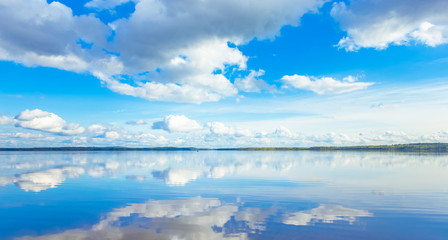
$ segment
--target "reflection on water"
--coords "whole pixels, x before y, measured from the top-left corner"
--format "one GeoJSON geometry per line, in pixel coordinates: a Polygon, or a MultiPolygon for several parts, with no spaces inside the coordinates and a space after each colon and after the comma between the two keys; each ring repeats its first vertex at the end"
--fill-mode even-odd
{"type": "Polygon", "coordinates": [[[321,221],[325,223],[332,223],[336,220],[347,221],[351,224],[355,222],[357,217],[368,217],[373,215],[367,211],[347,208],[345,208],[339,205],[335,205],[331,206],[327,205],[321,205],[317,208],[311,209],[312,210],[301,211],[294,213],[290,216],[285,218],[282,222],[286,224],[297,225],[308,225],[313,222],[321,221]]]}
{"type": "MultiPolygon", "coordinates": [[[[111,177],[115,175],[128,174],[127,178],[141,180],[149,178],[163,180],[167,185],[178,186],[183,186],[189,182],[202,178],[220,178],[241,173],[249,173],[253,176],[272,178],[281,177],[292,180],[310,180],[326,178],[328,175],[320,176],[314,173],[308,176],[298,176],[294,174],[294,170],[304,168],[318,170],[326,170],[331,169],[335,172],[349,172],[349,176],[359,171],[368,172],[372,174],[387,171],[397,171],[403,173],[415,168],[434,169],[447,172],[448,166],[448,157],[435,155],[420,155],[377,153],[336,152],[222,152],[211,151],[202,153],[190,152],[152,152],[142,153],[138,152],[106,153],[54,153],[28,154],[22,155],[14,153],[0,156],[0,186],[15,183],[20,189],[37,192],[55,187],[63,182],[68,178],[74,178],[86,173],[92,177],[111,177]],[[131,175],[137,171],[143,175],[131,175]]],[[[420,181],[425,179],[410,178],[405,181],[420,181]]]]}
{"type": "Polygon", "coordinates": [[[352,152],[322,152],[296,151],[278,152],[205,151],[199,152],[7,152],[0,155],[0,216],[0,239],[243,239],[448,239],[448,158],[443,155],[424,155],[352,152]]]}
{"type": "Polygon", "coordinates": [[[177,185],[182,186],[191,181],[196,179],[202,175],[202,174],[199,170],[189,169],[167,169],[163,171],[153,171],[152,173],[153,177],[159,179],[164,180],[165,183],[169,185],[177,185]]]}
{"type": "Polygon", "coordinates": [[[19,188],[26,191],[30,191],[37,192],[51,188],[54,188],[61,183],[68,177],[78,177],[79,175],[84,173],[84,168],[67,166],[66,167],[47,169],[38,171],[19,174],[13,177],[0,177],[0,185],[6,185],[11,183],[15,183],[19,188]]]}
{"type": "MultiPolygon", "coordinates": [[[[78,229],[65,231],[61,233],[39,237],[26,237],[22,239],[143,239],[195,239],[199,240],[218,239],[249,239],[249,234],[255,234],[266,230],[266,219],[277,214],[275,208],[267,209],[244,207],[244,203],[223,203],[217,199],[196,197],[183,200],[173,200],[151,201],[140,204],[132,204],[123,208],[116,209],[112,212],[108,213],[106,217],[90,229],[78,229]]],[[[336,221],[346,221],[352,224],[356,221],[357,217],[369,217],[373,215],[366,211],[347,208],[340,206],[322,205],[316,208],[305,211],[296,212],[282,218],[283,224],[296,225],[308,225],[314,222],[321,221],[325,223],[332,223],[336,221]]]]}

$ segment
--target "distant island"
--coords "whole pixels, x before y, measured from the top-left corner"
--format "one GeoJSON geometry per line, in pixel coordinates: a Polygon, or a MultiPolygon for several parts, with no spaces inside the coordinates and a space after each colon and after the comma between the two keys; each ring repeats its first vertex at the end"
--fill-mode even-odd
{"type": "Polygon", "coordinates": [[[45,147],[23,148],[0,148],[0,151],[208,151],[212,150],[223,151],[363,151],[386,152],[403,152],[434,153],[448,153],[448,143],[412,143],[410,144],[377,145],[357,146],[326,146],[304,147],[257,147],[235,148],[205,148],[183,147],[178,148],[176,147],[136,147],[138,148],[130,147],[45,147]]]}

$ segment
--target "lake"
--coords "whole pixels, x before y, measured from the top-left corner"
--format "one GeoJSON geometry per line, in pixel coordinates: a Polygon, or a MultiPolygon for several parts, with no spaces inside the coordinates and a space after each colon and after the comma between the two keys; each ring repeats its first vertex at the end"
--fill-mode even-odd
{"type": "Polygon", "coordinates": [[[0,239],[112,239],[169,239],[173,240],[188,239],[208,240],[219,239],[448,239],[448,155],[442,155],[377,152],[262,151],[142,151],[100,152],[0,152],[0,239]]]}

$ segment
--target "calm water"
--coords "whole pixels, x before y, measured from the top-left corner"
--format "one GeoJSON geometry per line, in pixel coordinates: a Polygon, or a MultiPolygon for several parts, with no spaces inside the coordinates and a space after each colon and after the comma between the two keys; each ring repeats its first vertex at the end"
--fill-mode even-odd
{"type": "Polygon", "coordinates": [[[204,151],[194,152],[0,152],[0,239],[173,239],[338,239],[448,239],[448,155],[427,155],[345,152],[266,152],[204,151]]]}

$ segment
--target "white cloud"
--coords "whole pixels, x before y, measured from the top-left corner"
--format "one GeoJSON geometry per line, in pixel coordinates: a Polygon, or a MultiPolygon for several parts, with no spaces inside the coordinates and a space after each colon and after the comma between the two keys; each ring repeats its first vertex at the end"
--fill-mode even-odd
{"type": "Polygon", "coordinates": [[[327,205],[322,204],[318,208],[292,213],[291,216],[286,217],[283,219],[283,223],[291,225],[295,225],[304,226],[309,225],[316,222],[331,223],[335,221],[346,221],[351,224],[355,222],[358,217],[372,217],[373,215],[367,211],[348,208],[343,207],[339,205],[327,205]]]}
{"type": "Polygon", "coordinates": [[[350,5],[347,5],[343,2],[335,3],[331,12],[332,16],[341,22],[341,27],[347,32],[347,36],[340,40],[338,44],[339,48],[344,48],[348,51],[355,51],[361,48],[369,48],[384,49],[391,45],[403,45],[413,41],[419,43],[434,47],[438,45],[448,43],[448,16],[445,10],[448,6],[448,2],[444,0],[432,0],[426,1],[410,0],[398,0],[394,1],[382,0],[365,0],[363,1],[351,1],[350,5]]]}
{"type": "MultiPolygon", "coordinates": [[[[283,25],[297,25],[299,19],[304,13],[314,10],[323,3],[322,1],[306,0],[302,1],[292,0],[270,0],[261,2],[253,0],[243,2],[235,0],[225,1],[199,1],[195,0],[183,1],[178,0],[166,2],[155,0],[142,0],[137,3],[134,14],[127,20],[120,20],[114,23],[117,30],[117,42],[122,48],[123,62],[132,63],[127,66],[140,69],[136,71],[153,70],[159,67],[168,65],[180,56],[185,56],[187,59],[186,63],[191,62],[191,66],[198,67],[212,66],[218,67],[227,62],[236,63],[243,60],[237,55],[241,54],[227,47],[227,41],[236,42],[248,41],[254,38],[267,38],[275,36],[283,25]],[[204,56],[204,50],[208,50],[208,58],[199,59],[195,56],[204,56]],[[204,44],[209,46],[202,48],[204,44]]],[[[241,61],[238,65],[245,64],[241,61]]],[[[205,72],[206,75],[212,72],[205,72]]]]}
{"type": "Polygon", "coordinates": [[[146,125],[147,123],[146,121],[142,120],[138,120],[134,121],[129,121],[125,123],[128,125],[146,125]]]}
{"type": "Polygon", "coordinates": [[[223,74],[213,73],[214,71],[219,70],[224,72],[228,65],[235,65],[241,68],[245,68],[246,59],[238,49],[228,47],[227,41],[220,41],[216,39],[213,39],[196,43],[188,49],[183,50],[167,62],[165,66],[158,65],[163,69],[162,73],[153,75],[153,81],[145,81],[137,82],[135,86],[125,83],[120,82],[118,78],[114,78],[100,73],[95,74],[103,80],[110,89],[119,93],[144,98],[149,100],[200,103],[207,101],[217,101],[224,96],[232,96],[236,94],[237,90],[229,80],[223,74]],[[178,57],[183,55],[184,58],[178,57]]]}
{"type": "Polygon", "coordinates": [[[235,129],[231,127],[226,126],[224,123],[218,122],[213,122],[206,124],[210,127],[210,131],[212,134],[221,135],[231,135],[235,133],[235,129]]]}
{"type": "Polygon", "coordinates": [[[0,34],[2,37],[0,40],[0,60],[8,60],[23,64],[27,66],[41,66],[52,67],[77,72],[84,72],[95,65],[89,65],[105,57],[100,51],[96,52],[98,46],[106,44],[106,38],[110,33],[109,28],[98,19],[90,15],[74,16],[70,8],[56,1],[48,4],[46,0],[8,0],[0,2],[0,8],[3,12],[0,16],[0,34]],[[88,43],[93,43],[93,49],[89,50],[84,48],[77,42],[81,40],[88,43]]]}
{"type": "Polygon", "coordinates": [[[312,135],[306,136],[305,141],[309,141],[309,143],[311,143],[315,145],[319,145],[336,146],[353,145],[357,145],[361,144],[365,142],[366,136],[352,135],[341,133],[330,132],[328,133],[317,135],[312,135]]]}
{"type": "Polygon", "coordinates": [[[280,137],[290,138],[294,136],[294,135],[288,128],[281,126],[275,130],[274,135],[280,137]]]}
{"type": "Polygon", "coordinates": [[[222,136],[229,135],[237,137],[250,136],[252,135],[251,131],[245,129],[230,127],[220,122],[211,122],[206,124],[209,128],[211,134],[217,136],[222,136]]]}
{"type": "Polygon", "coordinates": [[[282,77],[282,81],[286,86],[290,86],[298,89],[309,90],[321,95],[324,94],[336,94],[354,91],[364,89],[374,84],[370,82],[356,82],[356,78],[352,76],[345,77],[341,80],[337,80],[331,77],[320,77],[322,78],[304,76],[295,74],[290,76],[286,75],[282,77]]]}
{"type": "Polygon", "coordinates": [[[170,132],[189,132],[193,131],[200,130],[203,128],[201,124],[194,120],[192,120],[183,115],[168,115],[161,121],[154,122],[152,128],[155,129],[161,129],[170,132]]]}
{"type": "Polygon", "coordinates": [[[448,26],[437,26],[428,22],[424,22],[420,24],[420,25],[416,30],[411,33],[411,36],[418,41],[423,43],[429,46],[434,47],[438,45],[443,44],[448,42],[448,30],[448,26]]]}
{"type": "Polygon", "coordinates": [[[265,74],[265,70],[261,70],[257,71],[251,70],[249,74],[244,78],[239,78],[235,80],[235,86],[240,90],[246,92],[259,92],[263,90],[267,90],[274,91],[275,87],[268,84],[263,80],[258,78],[265,74]]]}
{"type": "MultiPolygon", "coordinates": [[[[284,100],[278,101],[266,101],[263,106],[249,105],[245,102],[239,104],[238,108],[231,108],[201,107],[201,111],[209,112],[213,110],[218,110],[224,114],[232,113],[237,114],[244,112],[261,118],[252,118],[252,120],[239,121],[214,122],[210,121],[196,123],[203,126],[194,132],[185,133],[173,131],[173,135],[162,131],[155,131],[148,128],[138,128],[138,132],[129,132],[111,124],[86,126],[86,131],[76,137],[62,134],[51,134],[51,132],[39,132],[16,128],[17,132],[24,132],[16,135],[10,126],[2,126],[2,131],[8,133],[0,133],[0,142],[3,147],[64,146],[133,146],[138,147],[179,146],[179,138],[183,141],[180,146],[205,147],[250,147],[277,146],[364,145],[389,144],[417,142],[448,142],[448,137],[446,125],[447,113],[440,110],[447,102],[448,87],[444,81],[438,84],[420,85],[399,89],[385,86],[352,93],[351,98],[341,95],[291,100],[286,105],[284,100]],[[113,131],[119,134],[119,138],[105,138],[105,133],[113,131]],[[291,114],[277,119],[275,113],[291,114]],[[273,114],[266,119],[267,114],[273,114]],[[429,119],[425,116],[434,116],[429,119]]],[[[346,78],[346,82],[356,82],[354,78],[346,78]]],[[[136,129],[125,125],[123,128],[136,129]]],[[[6,117],[9,123],[11,118],[6,117]]]]}
{"type": "Polygon", "coordinates": [[[105,126],[98,124],[93,124],[88,127],[84,135],[88,137],[86,139],[87,143],[100,144],[100,143],[108,145],[121,145],[122,141],[130,143],[135,141],[140,142],[143,144],[148,141],[153,140],[155,137],[150,134],[138,133],[132,133],[127,131],[127,130],[120,127],[109,124],[105,126]]]}
{"type": "Polygon", "coordinates": [[[155,142],[161,145],[166,145],[168,143],[168,139],[167,138],[163,136],[160,136],[156,138],[155,142]]]}
{"type": "Polygon", "coordinates": [[[35,140],[40,142],[45,141],[55,141],[56,139],[56,137],[52,136],[46,136],[42,134],[26,133],[18,132],[10,135],[11,137],[23,139],[35,140]]]}
{"type": "Polygon", "coordinates": [[[46,112],[39,109],[33,110],[26,110],[22,112],[15,117],[15,123],[16,127],[19,127],[44,131],[46,132],[57,133],[67,135],[79,134],[83,133],[85,129],[77,124],[72,123],[68,124],[61,118],[57,115],[53,113],[46,112]]]}
{"type": "Polygon", "coordinates": [[[14,133],[13,135],[14,137],[23,138],[40,138],[44,136],[41,134],[25,133],[17,132],[19,133],[14,133]]]}
{"type": "MultiPolygon", "coordinates": [[[[47,66],[77,72],[89,72],[100,79],[111,90],[121,94],[143,98],[149,100],[199,103],[219,100],[224,97],[237,95],[238,90],[225,75],[234,70],[242,70],[246,68],[247,57],[236,47],[229,46],[229,42],[239,45],[255,39],[274,38],[283,26],[290,25],[297,26],[300,18],[305,13],[316,10],[323,4],[323,0],[268,0],[261,3],[255,0],[241,1],[235,0],[225,1],[177,0],[172,1],[148,0],[135,1],[135,10],[128,19],[121,19],[106,25],[93,15],[74,16],[70,8],[56,1],[49,3],[44,0],[10,0],[0,3],[0,7],[3,11],[0,17],[0,59],[17,62],[29,66],[47,66]],[[122,76],[132,81],[121,82],[122,76]],[[114,31],[114,39],[108,38],[114,31]]],[[[251,74],[237,82],[242,91],[259,91],[269,87],[260,79],[251,78],[251,74]]],[[[84,6],[100,10],[109,9],[130,1],[126,0],[92,0],[84,6]]]]}
{"type": "Polygon", "coordinates": [[[92,124],[92,125],[88,127],[86,132],[90,134],[91,135],[97,136],[100,135],[104,134],[107,128],[101,125],[97,124],[92,124]]]}
{"type": "Polygon", "coordinates": [[[182,102],[199,103],[211,101],[217,101],[222,98],[220,95],[215,93],[206,91],[205,89],[199,88],[189,85],[179,85],[172,83],[166,84],[151,82],[147,82],[136,87],[128,84],[122,83],[114,79],[110,78],[103,78],[108,88],[113,91],[122,94],[137,97],[143,98],[148,100],[152,100],[178,102],[182,102]]]}
{"type": "Polygon", "coordinates": [[[111,9],[115,8],[115,7],[131,1],[132,0],[92,0],[88,2],[83,6],[90,8],[93,8],[101,10],[107,9],[111,9]]]}
{"type": "Polygon", "coordinates": [[[105,138],[110,139],[117,139],[121,136],[120,135],[118,132],[114,131],[109,131],[105,133],[105,138]]]}
{"type": "Polygon", "coordinates": [[[7,125],[14,124],[15,121],[14,118],[5,116],[4,115],[0,115],[0,125],[7,125]]]}
{"type": "Polygon", "coordinates": [[[184,139],[176,139],[175,141],[174,139],[174,144],[177,145],[182,145],[184,143],[184,139]]]}

